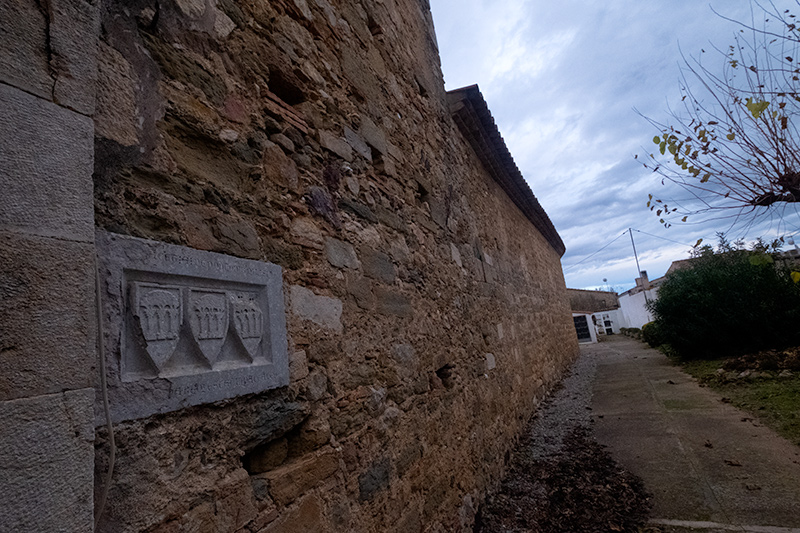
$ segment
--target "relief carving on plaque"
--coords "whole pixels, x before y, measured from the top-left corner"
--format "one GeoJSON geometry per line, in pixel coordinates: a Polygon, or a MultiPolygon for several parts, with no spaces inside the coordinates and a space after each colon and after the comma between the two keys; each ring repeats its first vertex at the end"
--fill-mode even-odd
{"type": "MultiPolygon", "coordinates": [[[[96,237],[102,300],[104,343],[111,413],[114,422],[136,419],[289,385],[288,347],[281,267],[266,262],[240,258],[97,230],[96,237]]],[[[96,423],[105,423],[103,415],[97,415],[96,423]]]]}
{"type": "MultiPolygon", "coordinates": [[[[265,314],[262,310],[257,293],[210,289],[194,286],[179,286],[133,281],[130,285],[132,324],[138,337],[144,340],[144,348],[155,368],[157,375],[164,376],[184,375],[200,369],[216,368],[217,363],[225,361],[224,365],[249,365],[263,358],[262,347],[265,331],[265,314]]],[[[143,368],[132,361],[136,368],[143,368]]]]}
{"type": "Polygon", "coordinates": [[[133,283],[131,288],[133,304],[132,309],[135,320],[145,341],[147,353],[157,369],[161,370],[174,352],[179,342],[180,330],[183,321],[180,288],[140,283],[133,283]]]}
{"type": "Polygon", "coordinates": [[[213,366],[225,341],[228,329],[228,314],[226,296],[225,292],[219,291],[208,291],[189,289],[189,323],[193,337],[206,360],[213,366]]]}
{"type": "Polygon", "coordinates": [[[263,333],[263,314],[256,301],[254,295],[231,295],[231,306],[234,323],[234,329],[240,341],[247,351],[251,359],[256,358],[263,333]]]}

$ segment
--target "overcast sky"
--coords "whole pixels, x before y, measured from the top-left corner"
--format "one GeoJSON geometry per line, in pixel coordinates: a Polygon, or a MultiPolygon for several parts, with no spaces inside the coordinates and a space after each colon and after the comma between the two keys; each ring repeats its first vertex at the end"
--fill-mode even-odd
{"type": "MultiPolygon", "coordinates": [[[[690,248],[699,238],[714,244],[716,231],[728,232],[730,239],[797,234],[800,242],[800,215],[793,207],[778,216],[765,216],[755,226],[723,220],[663,227],[646,206],[649,195],[680,198],[680,193],[662,186],[660,177],[645,169],[637,159],[653,151],[652,137],[659,132],[632,110],[665,122],[669,106],[679,103],[681,54],[698,57],[701,49],[728,48],[739,27],[715,15],[710,7],[735,20],[751,21],[751,8],[748,0],[644,2],[640,0],[608,0],[592,2],[574,0],[430,0],[447,90],[477,83],[517,164],[564,240],[567,250],[562,262],[568,287],[581,288],[610,287],[619,291],[631,288],[637,272],[629,234],[608,245],[631,227],[641,267],[653,279],[664,274],[671,261],[686,258],[690,248]]],[[[722,65],[722,59],[706,55],[703,63],[722,65]]],[[[775,2],[780,8],[797,6],[794,1],[775,2]]]]}

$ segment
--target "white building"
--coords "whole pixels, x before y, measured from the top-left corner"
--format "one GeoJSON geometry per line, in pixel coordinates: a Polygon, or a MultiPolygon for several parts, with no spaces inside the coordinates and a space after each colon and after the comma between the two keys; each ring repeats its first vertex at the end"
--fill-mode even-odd
{"type": "Polygon", "coordinates": [[[620,327],[624,327],[619,309],[619,303],[616,293],[608,291],[593,291],[577,289],[567,289],[578,339],[582,343],[594,343],[604,336],[619,333],[620,327]]]}
{"type": "Polygon", "coordinates": [[[621,319],[623,323],[620,327],[635,328],[640,328],[645,324],[653,320],[652,315],[646,306],[648,302],[657,299],[658,288],[665,278],[663,277],[650,281],[646,271],[642,271],[639,278],[635,278],[636,286],[633,288],[619,295],[619,299],[621,319]]]}

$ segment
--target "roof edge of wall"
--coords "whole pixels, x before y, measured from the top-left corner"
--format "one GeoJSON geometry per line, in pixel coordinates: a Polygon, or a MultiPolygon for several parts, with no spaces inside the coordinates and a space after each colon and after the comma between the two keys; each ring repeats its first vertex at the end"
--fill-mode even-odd
{"type": "Polygon", "coordinates": [[[562,257],[565,252],[565,246],[551,221],[530,188],[513,159],[497,127],[486,102],[477,85],[473,85],[446,92],[449,110],[454,121],[491,176],[545,238],[555,251],[562,257]]]}

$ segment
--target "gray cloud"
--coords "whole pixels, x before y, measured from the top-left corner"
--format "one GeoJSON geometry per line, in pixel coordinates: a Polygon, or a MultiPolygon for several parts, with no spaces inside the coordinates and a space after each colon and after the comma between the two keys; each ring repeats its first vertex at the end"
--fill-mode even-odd
{"type": "MultiPolygon", "coordinates": [[[[633,232],[642,265],[652,277],[662,275],[672,260],[685,258],[688,247],[670,241],[692,244],[700,237],[713,242],[717,231],[729,231],[732,219],[714,220],[664,228],[646,207],[647,195],[686,197],[686,192],[661,186],[660,178],[643,168],[633,155],[645,156],[652,148],[651,137],[658,132],[632,109],[659,120],[666,120],[668,106],[680,100],[680,52],[693,56],[706,48],[708,65],[722,59],[713,55],[711,43],[726,49],[739,28],[714,14],[707,3],[685,0],[663,3],[619,0],[591,3],[568,0],[553,3],[528,0],[431,0],[447,89],[478,83],[517,163],[568,247],[563,261],[568,287],[597,287],[607,277],[611,286],[631,287],[636,273],[629,236],[621,239],[590,259],[585,259],[630,227],[655,236],[633,232]]],[[[732,238],[798,232],[798,212],[793,206],[764,217],[752,228],[743,223],[733,229],[732,238]]],[[[750,1],[733,0],[713,4],[722,14],[738,20],[750,20],[750,1]]],[[[797,6],[794,1],[775,2],[779,8],[797,6]]]]}

